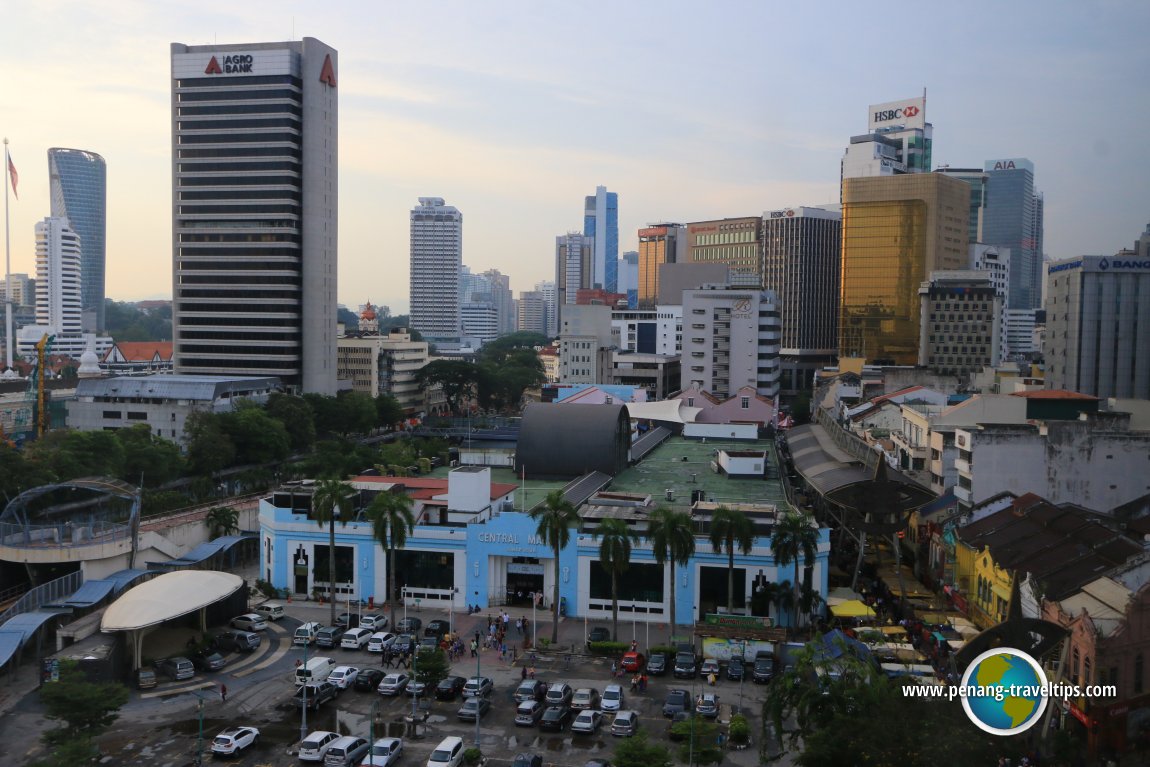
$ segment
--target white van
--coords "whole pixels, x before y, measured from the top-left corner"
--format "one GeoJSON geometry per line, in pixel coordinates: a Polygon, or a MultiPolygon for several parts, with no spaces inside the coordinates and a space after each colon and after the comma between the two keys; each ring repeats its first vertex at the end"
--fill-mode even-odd
{"type": "Polygon", "coordinates": [[[253,612],[260,615],[266,620],[273,621],[277,621],[283,618],[286,614],[284,606],[282,604],[271,602],[266,602],[253,608],[253,612]]]}
{"type": "Polygon", "coordinates": [[[443,739],[431,754],[427,762],[427,767],[459,767],[463,759],[464,742],[460,737],[452,736],[443,739]]]}
{"type": "Polygon", "coordinates": [[[298,627],[294,633],[292,641],[294,645],[309,645],[315,642],[317,634],[322,627],[320,623],[316,622],[307,622],[298,627]]]}
{"type": "Polygon", "coordinates": [[[317,683],[327,680],[336,665],[335,661],[329,657],[314,657],[294,669],[294,679],[297,685],[312,683],[317,683]]]}

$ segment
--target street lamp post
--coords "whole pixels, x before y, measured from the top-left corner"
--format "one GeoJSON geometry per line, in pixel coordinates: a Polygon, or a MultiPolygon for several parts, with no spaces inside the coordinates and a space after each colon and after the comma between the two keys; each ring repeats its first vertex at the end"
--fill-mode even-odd
{"type": "Polygon", "coordinates": [[[197,692],[195,694],[198,700],[197,704],[198,716],[198,726],[197,747],[195,763],[196,767],[202,764],[203,742],[203,722],[204,700],[201,693],[197,692]]]}
{"type": "Polygon", "coordinates": [[[378,697],[372,703],[369,712],[369,739],[372,749],[374,749],[375,738],[374,737],[374,723],[377,711],[377,706],[379,702],[378,697]]]}
{"type": "MultiPolygon", "coordinates": [[[[308,733],[307,726],[307,686],[306,682],[302,686],[300,738],[301,742],[306,739],[308,733]]],[[[306,670],[308,659],[308,644],[306,641],[303,645],[304,654],[303,665],[306,670]]]]}
{"type": "Polygon", "coordinates": [[[538,592],[531,592],[532,606],[532,648],[533,650],[537,649],[536,607],[538,600],[538,592]]]}
{"type": "MultiPolygon", "coordinates": [[[[481,709],[477,700],[476,715],[475,740],[475,747],[480,749],[480,729],[479,722],[481,709]]],[[[477,663],[476,668],[476,679],[478,685],[481,678],[481,655],[482,647],[477,641],[476,654],[477,663]]],[[[477,605],[479,592],[475,591],[477,605]]],[[[477,688],[477,697],[481,690],[477,688]]]]}
{"type": "MultiPolygon", "coordinates": [[[[412,658],[412,680],[414,684],[418,681],[418,645],[413,649],[412,658]]],[[[412,696],[413,698],[413,705],[412,716],[413,730],[416,726],[419,693],[418,692],[412,696]]]]}

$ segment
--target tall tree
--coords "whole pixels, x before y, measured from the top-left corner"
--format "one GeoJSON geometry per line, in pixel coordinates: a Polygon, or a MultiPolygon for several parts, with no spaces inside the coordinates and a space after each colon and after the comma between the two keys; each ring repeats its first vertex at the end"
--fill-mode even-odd
{"type": "Polygon", "coordinates": [[[460,406],[475,395],[478,376],[478,367],[472,363],[458,360],[436,360],[427,364],[416,373],[416,378],[424,389],[437,384],[441,387],[449,409],[453,412],[458,412],[460,406]]]}
{"type": "Polygon", "coordinates": [[[61,727],[53,729],[43,735],[46,742],[55,743],[76,739],[89,740],[107,730],[119,718],[118,709],[128,701],[128,691],[123,685],[116,683],[95,683],[90,681],[75,660],[64,660],[60,663],[58,681],[46,683],[41,689],[40,696],[48,718],[64,723],[61,727]]]}
{"type": "Polygon", "coordinates": [[[188,415],[185,424],[185,435],[187,443],[187,454],[189,467],[193,473],[209,476],[222,469],[232,465],[236,456],[236,448],[230,436],[226,433],[219,415],[208,411],[197,410],[188,415]]]}
{"type": "Polygon", "coordinates": [[[321,527],[327,526],[329,534],[328,576],[330,607],[330,625],[335,625],[336,611],[335,588],[336,578],[335,555],[335,522],[337,518],[345,526],[354,510],[355,491],[339,479],[328,478],[318,481],[312,500],[314,521],[321,527]]]}
{"type": "Polygon", "coordinates": [[[660,565],[669,565],[670,573],[669,583],[670,599],[669,641],[673,637],[676,623],[676,576],[675,567],[687,562],[695,553],[696,543],[690,512],[676,511],[660,506],[650,514],[647,538],[651,542],[656,563],[660,565]]]}
{"type": "Polygon", "coordinates": [[[366,514],[372,525],[373,535],[387,554],[389,570],[388,597],[391,615],[390,624],[394,631],[396,612],[396,566],[397,550],[405,545],[408,535],[414,532],[414,520],[411,508],[412,502],[410,497],[402,492],[381,492],[375,496],[366,510],[366,514]]]}
{"type": "Polygon", "coordinates": [[[570,541],[571,528],[578,522],[579,517],[576,509],[564,496],[560,489],[548,493],[543,504],[532,509],[529,514],[537,524],[537,534],[544,544],[550,546],[554,554],[553,619],[551,643],[557,643],[557,637],[560,601],[559,592],[560,570],[560,552],[570,541]]]}
{"type": "Polygon", "coordinates": [[[727,608],[729,615],[734,609],[734,558],[736,551],[749,555],[754,545],[754,524],[744,512],[721,506],[714,510],[710,524],[710,539],[714,553],[727,552],[728,561],[727,608]]]}
{"type": "Polygon", "coordinates": [[[601,564],[610,573],[612,597],[612,640],[618,642],[618,577],[627,570],[631,556],[633,544],[638,543],[638,536],[623,519],[607,518],[600,522],[593,534],[594,538],[601,539],[599,551],[601,564]]]}
{"type": "Polygon", "coordinates": [[[238,519],[238,512],[232,507],[216,507],[209,510],[205,518],[205,524],[209,529],[209,535],[213,539],[239,532],[238,519]]]}
{"type": "Polygon", "coordinates": [[[772,536],[771,545],[776,563],[781,567],[793,562],[794,568],[793,590],[794,625],[797,630],[799,623],[800,593],[801,581],[799,571],[801,557],[804,567],[813,565],[818,543],[818,529],[812,518],[799,512],[790,512],[777,519],[772,536]]]}
{"type": "Polygon", "coordinates": [[[274,391],[269,397],[266,407],[267,414],[281,423],[286,429],[292,450],[303,450],[311,447],[316,438],[315,415],[311,405],[301,397],[274,391]]]}

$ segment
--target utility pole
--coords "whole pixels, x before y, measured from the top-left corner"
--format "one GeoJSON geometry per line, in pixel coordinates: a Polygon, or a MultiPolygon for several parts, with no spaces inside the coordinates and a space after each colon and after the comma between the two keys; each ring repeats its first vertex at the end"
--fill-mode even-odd
{"type": "MultiPolygon", "coordinates": [[[[300,731],[300,738],[301,742],[306,739],[308,733],[307,726],[307,684],[305,680],[302,689],[301,722],[300,731]]],[[[303,666],[306,670],[308,659],[308,649],[309,643],[305,642],[303,646],[304,652],[303,666]]]]}
{"type": "Polygon", "coordinates": [[[475,747],[480,749],[480,726],[481,710],[479,698],[482,694],[481,675],[481,657],[482,645],[477,647],[476,656],[477,660],[476,673],[476,678],[478,687],[476,696],[477,700],[476,713],[475,738],[475,747]]]}
{"type": "Polygon", "coordinates": [[[194,763],[196,767],[202,766],[203,740],[203,722],[204,700],[201,693],[197,692],[195,694],[198,700],[197,704],[198,718],[198,731],[196,757],[194,763]]]}

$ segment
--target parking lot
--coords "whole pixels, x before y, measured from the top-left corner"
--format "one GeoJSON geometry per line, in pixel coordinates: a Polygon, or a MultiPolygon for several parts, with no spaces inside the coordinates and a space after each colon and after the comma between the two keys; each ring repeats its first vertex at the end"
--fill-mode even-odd
{"type": "MultiPolygon", "coordinates": [[[[232,763],[243,765],[298,765],[294,750],[301,738],[301,712],[292,702],[294,670],[305,650],[291,645],[291,632],[304,620],[328,621],[328,610],[312,603],[288,605],[288,616],[264,630],[262,646],[251,655],[228,653],[228,666],[219,672],[197,672],[195,678],[179,682],[163,681],[154,689],[134,692],[115,727],[100,741],[109,765],[189,765],[199,747],[201,700],[203,723],[203,752],[207,758],[212,737],[227,726],[250,725],[260,729],[260,740],[232,763]],[[220,685],[227,685],[227,701],[220,697],[220,685]]],[[[483,651],[478,659],[466,657],[452,664],[452,673],[469,678],[478,674],[493,679],[492,707],[477,725],[456,718],[462,701],[421,700],[417,718],[425,721],[412,729],[413,699],[405,694],[395,697],[349,689],[307,716],[306,732],[325,729],[365,737],[403,737],[405,745],[400,764],[421,766],[441,738],[456,734],[472,746],[477,739],[485,756],[508,759],[520,752],[540,753],[547,764],[581,765],[591,758],[609,759],[618,740],[609,733],[612,715],[608,713],[598,734],[572,734],[569,720],[560,732],[542,732],[536,727],[516,726],[514,692],[530,659],[521,657],[518,663],[500,661],[496,651],[483,651]]],[[[538,679],[599,690],[614,682],[625,685],[625,708],[639,712],[640,727],[654,742],[668,742],[669,721],[661,715],[666,691],[675,687],[689,690],[692,699],[705,690],[720,695],[719,720],[721,730],[735,710],[747,715],[756,741],[764,688],[747,681],[741,684],[722,680],[712,689],[702,679],[686,680],[651,676],[646,692],[630,692],[629,677],[612,679],[609,659],[577,654],[541,653],[534,662],[538,679]]],[[[307,649],[308,657],[329,656],[338,664],[380,667],[381,655],[360,650],[312,648],[307,649]]],[[[583,620],[566,620],[560,624],[560,645],[581,649],[585,634],[583,620]]],[[[455,616],[457,629],[468,635],[486,621],[485,616],[455,616]]],[[[728,754],[730,762],[757,764],[757,747],[728,754]]],[[[443,616],[427,609],[421,613],[424,621],[443,616]]],[[[0,736],[17,720],[5,716],[0,736]]],[[[539,636],[549,635],[551,626],[538,625],[539,636]]],[[[25,716],[34,714],[29,705],[22,705],[25,716]]],[[[508,642],[518,641],[513,629],[508,642]]]]}

